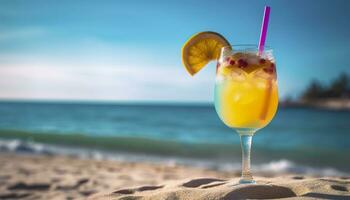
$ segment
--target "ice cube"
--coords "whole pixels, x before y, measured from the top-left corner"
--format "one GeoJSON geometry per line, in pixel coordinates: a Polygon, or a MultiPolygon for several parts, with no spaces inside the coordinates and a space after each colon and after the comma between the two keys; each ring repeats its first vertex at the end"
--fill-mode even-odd
{"type": "Polygon", "coordinates": [[[230,78],[235,81],[242,81],[246,80],[246,75],[244,71],[240,69],[235,67],[236,68],[233,68],[230,75],[231,75],[230,78]]]}
{"type": "Polygon", "coordinates": [[[253,75],[254,78],[267,79],[273,79],[275,78],[274,74],[271,74],[264,71],[264,68],[257,70],[253,75]]]}

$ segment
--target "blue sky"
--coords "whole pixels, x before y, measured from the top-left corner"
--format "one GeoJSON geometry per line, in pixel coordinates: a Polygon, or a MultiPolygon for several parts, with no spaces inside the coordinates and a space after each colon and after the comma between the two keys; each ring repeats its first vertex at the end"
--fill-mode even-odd
{"type": "Polygon", "coordinates": [[[181,46],[194,33],[207,30],[219,32],[233,44],[256,44],[258,40],[264,5],[271,5],[271,14],[267,42],[273,48],[277,62],[279,89],[282,98],[288,95],[297,96],[312,79],[316,78],[326,83],[341,72],[350,73],[350,1],[311,1],[265,1],[261,0],[249,1],[224,0],[219,3],[214,1],[137,1],[133,0],[127,1],[30,1],[2,0],[0,4],[0,99],[93,100],[122,101],[176,101],[209,102],[213,100],[212,93],[215,75],[214,63],[210,65],[194,77],[190,77],[183,68],[181,61],[181,46]]]}

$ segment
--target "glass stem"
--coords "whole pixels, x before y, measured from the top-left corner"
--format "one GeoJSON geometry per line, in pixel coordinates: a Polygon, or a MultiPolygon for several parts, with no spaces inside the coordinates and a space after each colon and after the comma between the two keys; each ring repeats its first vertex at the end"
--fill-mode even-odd
{"type": "Polygon", "coordinates": [[[255,182],[250,171],[250,158],[252,139],[252,135],[248,135],[242,134],[240,136],[241,141],[242,155],[242,174],[241,178],[240,183],[255,183],[255,182]]]}

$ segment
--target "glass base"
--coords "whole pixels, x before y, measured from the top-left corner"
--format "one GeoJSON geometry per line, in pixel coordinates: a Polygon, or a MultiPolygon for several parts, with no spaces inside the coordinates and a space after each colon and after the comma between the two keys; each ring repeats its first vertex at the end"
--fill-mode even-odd
{"type": "Polygon", "coordinates": [[[256,184],[255,180],[252,180],[240,179],[239,183],[242,184],[256,184]]]}

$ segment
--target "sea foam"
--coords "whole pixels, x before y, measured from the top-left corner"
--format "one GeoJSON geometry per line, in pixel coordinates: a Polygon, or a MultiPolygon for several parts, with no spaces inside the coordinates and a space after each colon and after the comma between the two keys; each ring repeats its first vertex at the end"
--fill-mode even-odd
{"type": "MultiPolygon", "coordinates": [[[[85,159],[106,160],[110,160],[134,162],[148,162],[165,164],[170,166],[179,165],[184,165],[214,169],[222,171],[240,171],[241,163],[235,162],[219,162],[207,159],[199,159],[168,156],[162,156],[132,153],[118,152],[112,152],[82,148],[77,148],[55,145],[51,145],[30,141],[26,141],[15,139],[0,139],[0,152],[4,152],[24,154],[45,155],[53,156],[54,155],[61,155],[72,156],[85,159]]],[[[282,159],[280,160],[276,160],[252,166],[254,173],[262,173],[285,174],[291,173],[296,174],[301,174],[325,176],[346,176],[350,174],[329,167],[323,168],[317,168],[298,164],[286,159],[282,159]]]]}

